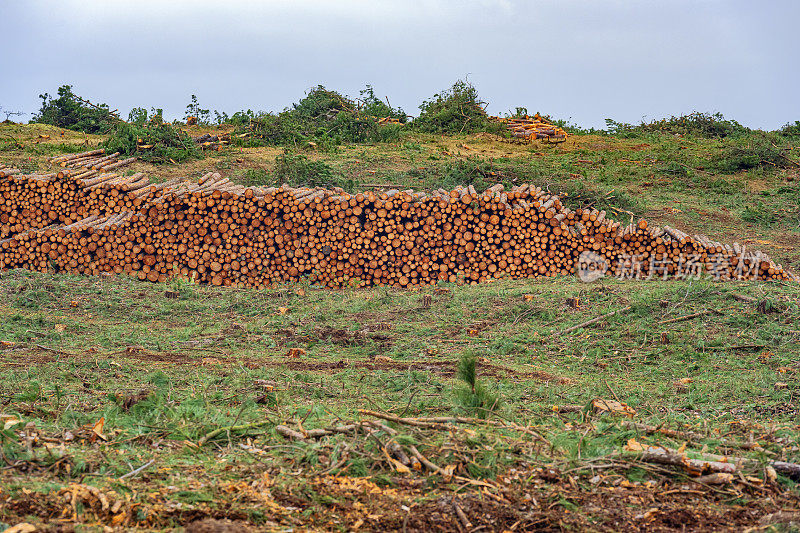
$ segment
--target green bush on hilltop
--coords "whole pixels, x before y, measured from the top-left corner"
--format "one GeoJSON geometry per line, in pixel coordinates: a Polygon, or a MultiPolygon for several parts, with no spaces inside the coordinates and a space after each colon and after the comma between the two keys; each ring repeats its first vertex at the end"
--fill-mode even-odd
{"type": "Polygon", "coordinates": [[[109,138],[101,144],[109,153],[118,152],[126,156],[136,156],[142,160],[157,163],[164,163],[172,161],[179,163],[186,160],[202,158],[202,153],[193,140],[187,133],[170,124],[161,122],[133,123],[122,122],[117,124],[111,132],[109,138]]]}
{"type": "Polygon", "coordinates": [[[92,134],[107,133],[120,119],[113,115],[106,104],[91,105],[73,93],[71,85],[64,85],[58,88],[58,97],[54,98],[47,93],[38,95],[42,102],[41,109],[31,118],[31,123],[51,124],[58,127],[92,134]]]}
{"type": "Polygon", "coordinates": [[[378,118],[393,118],[399,120],[400,124],[405,124],[408,119],[408,115],[400,108],[394,108],[387,102],[383,101],[375,95],[373,87],[367,84],[366,88],[360,91],[360,97],[358,100],[360,113],[366,116],[378,118]]]}
{"type": "Polygon", "coordinates": [[[611,119],[606,119],[606,131],[610,134],[625,137],[634,137],[651,134],[687,135],[708,138],[724,138],[729,136],[747,133],[751,131],[734,120],[727,119],[720,113],[709,114],[709,113],[694,112],[686,115],[655,120],[648,123],[643,122],[638,125],[634,125],[615,121],[611,119]]]}
{"type": "Polygon", "coordinates": [[[793,137],[800,136],[800,121],[796,121],[793,123],[788,123],[781,128],[778,132],[781,136],[793,137]]]}
{"type": "Polygon", "coordinates": [[[501,124],[491,123],[485,110],[486,103],[481,101],[476,88],[467,81],[457,80],[451,88],[434,95],[431,99],[423,101],[420,107],[420,115],[412,123],[412,127],[420,132],[429,133],[446,134],[471,133],[487,131],[499,132],[504,130],[501,124]]]}
{"type": "Polygon", "coordinates": [[[242,124],[237,131],[249,130],[254,136],[265,144],[273,145],[296,146],[312,142],[325,149],[345,143],[384,142],[399,140],[400,129],[398,125],[378,125],[378,119],[387,117],[396,118],[402,122],[406,120],[406,114],[400,109],[395,109],[377,98],[371,86],[361,92],[362,99],[355,101],[337,92],[320,85],[309,91],[305,97],[280,113],[264,113],[250,116],[247,125],[242,124]]]}

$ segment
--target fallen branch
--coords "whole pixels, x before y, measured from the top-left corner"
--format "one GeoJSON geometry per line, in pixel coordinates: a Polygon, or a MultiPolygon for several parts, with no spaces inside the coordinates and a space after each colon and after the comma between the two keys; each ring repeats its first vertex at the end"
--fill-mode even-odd
{"type": "Polygon", "coordinates": [[[705,439],[716,440],[722,447],[734,448],[746,450],[756,450],[770,455],[774,455],[772,451],[766,450],[757,442],[745,443],[733,441],[727,439],[711,437],[707,437],[698,433],[687,431],[675,430],[644,424],[629,421],[625,421],[622,426],[649,434],[657,433],[677,439],[698,442],[705,439]]]}
{"type": "Polygon", "coordinates": [[[150,460],[150,461],[146,463],[138,468],[130,472],[119,477],[119,480],[126,479],[124,478],[132,477],[140,473],[152,465],[155,461],[156,460],[150,460]]]}
{"type": "Polygon", "coordinates": [[[389,414],[369,410],[359,409],[359,413],[370,416],[374,416],[386,420],[406,425],[437,429],[446,429],[443,422],[439,420],[434,421],[426,419],[408,418],[404,418],[389,414]]]}
{"type": "Polygon", "coordinates": [[[446,479],[450,477],[444,470],[433,463],[423,456],[414,445],[409,445],[409,449],[414,457],[423,465],[429,470],[440,475],[446,479]]]}
{"type": "Polygon", "coordinates": [[[723,315],[720,311],[710,309],[699,312],[671,319],[660,321],[657,324],[661,325],[684,321],[693,319],[698,317],[703,316],[714,313],[714,314],[723,315]]]}
{"type": "Polygon", "coordinates": [[[72,353],[59,350],[36,344],[35,347],[41,350],[46,351],[60,355],[65,355],[74,357],[77,355],[72,353]]]}
{"type": "Polygon", "coordinates": [[[291,440],[302,440],[315,439],[335,434],[354,432],[357,428],[362,427],[362,424],[348,424],[348,425],[325,428],[317,428],[308,430],[296,431],[284,425],[279,425],[275,428],[278,433],[291,440]]]}
{"type": "Polygon", "coordinates": [[[584,327],[594,324],[612,316],[626,312],[631,309],[631,306],[627,306],[619,310],[603,315],[566,329],[560,332],[553,333],[553,335],[563,335],[584,327]]]}
{"type": "MultiPolygon", "coordinates": [[[[699,459],[690,458],[682,452],[668,448],[651,446],[634,443],[632,448],[630,442],[627,449],[635,453],[630,456],[646,462],[680,467],[695,475],[714,473],[726,473],[735,474],[740,472],[742,468],[747,467],[758,469],[763,466],[762,462],[755,459],[737,458],[708,454],[701,454],[703,458],[699,459]]],[[[775,472],[796,481],[800,480],[800,464],[781,461],[769,461],[766,466],[773,468],[775,472]]]]}
{"type": "Polygon", "coordinates": [[[794,165],[800,167],[800,162],[794,160],[789,157],[783,153],[783,152],[778,146],[771,142],[772,146],[776,149],[777,154],[781,157],[785,159],[794,165]]]}
{"type": "Polygon", "coordinates": [[[800,481],[800,464],[780,461],[773,461],[768,464],[773,467],[777,473],[779,473],[795,481],[800,481]]]}
{"type": "Polygon", "coordinates": [[[466,417],[437,417],[415,418],[404,418],[389,414],[368,410],[360,409],[359,412],[364,415],[373,416],[386,420],[406,425],[418,427],[424,427],[436,429],[446,429],[446,424],[458,423],[476,425],[487,425],[498,427],[511,429],[528,434],[549,445],[551,444],[547,439],[535,431],[527,427],[508,421],[503,421],[489,420],[466,417]]]}
{"type": "Polygon", "coordinates": [[[754,350],[763,349],[767,347],[767,345],[753,344],[746,344],[742,345],[728,346],[723,346],[705,347],[706,350],[754,350]]]}
{"type": "Polygon", "coordinates": [[[219,428],[208,433],[197,442],[197,447],[201,447],[207,442],[222,433],[232,431],[241,431],[265,426],[274,423],[270,420],[267,420],[248,424],[227,426],[219,428]]]}
{"type": "Polygon", "coordinates": [[[718,485],[727,484],[732,482],[734,478],[733,474],[727,473],[718,472],[707,475],[694,478],[691,480],[697,483],[705,485],[718,485]]]}
{"type": "Polygon", "coordinates": [[[454,498],[452,501],[452,505],[454,509],[456,515],[459,521],[465,530],[469,531],[473,528],[473,524],[469,520],[464,512],[458,504],[454,498]]]}
{"type": "Polygon", "coordinates": [[[645,445],[635,456],[642,461],[652,463],[680,467],[694,475],[698,475],[710,473],[726,473],[733,474],[739,471],[739,465],[734,462],[725,462],[712,460],[696,459],[690,458],[684,454],[672,449],[645,445]]]}
{"type": "Polygon", "coordinates": [[[376,421],[367,421],[365,424],[385,432],[386,434],[394,436],[398,434],[398,432],[392,428],[391,428],[380,422],[376,421]]]}
{"type": "Polygon", "coordinates": [[[388,454],[398,460],[402,464],[406,466],[410,466],[411,462],[409,458],[402,448],[396,441],[392,440],[387,444],[386,449],[388,454]]]}
{"type": "Polygon", "coordinates": [[[277,425],[275,428],[276,432],[281,435],[288,439],[293,440],[299,440],[304,441],[308,439],[308,437],[302,433],[298,431],[292,429],[287,426],[283,425],[277,425]]]}

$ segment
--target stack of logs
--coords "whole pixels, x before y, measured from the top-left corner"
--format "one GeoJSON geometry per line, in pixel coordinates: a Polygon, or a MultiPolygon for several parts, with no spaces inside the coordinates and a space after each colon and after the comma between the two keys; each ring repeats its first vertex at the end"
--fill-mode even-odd
{"type": "Polygon", "coordinates": [[[2,164],[0,164],[0,178],[14,175],[20,173],[20,169],[2,164]]]}
{"type": "Polygon", "coordinates": [[[231,134],[227,133],[218,135],[214,135],[207,133],[199,136],[193,137],[193,141],[202,149],[205,149],[219,151],[223,145],[229,144],[231,139],[231,134]]]}
{"type": "Polygon", "coordinates": [[[510,118],[490,117],[494,120],[505,123],[508,129],[515,137],[529,141],[538,139],[557,143],[564,142],[567,136],[566,132],[561,128],[544,120],[539,114],[532,117],[527,116],[516,118],[510,118]]]}
{"type": "Polygon", "coordinates": [[[583,251],[592,251],[608,263],[610,274],[622,274],[636,266],[640,275],[656,272],[656,277],[677,277],[692,257],[694,267],[714,272],[719,279],[737,278],[783,280],[798,279],[764,254],[748,252],[738,245],[727,246],[700,235],[689,235],[673,228],[652,228],[643,220],[627,226],[607,218],[605,212],[591,209],[571,210],[536,186],[523,185],[506,190],[499,184],[479,193],[471,186],[425,193],[406,190],[350,194],[341,189],[243,187],[211,172],[196,182],[178,179],[156,184],[141,174],[122,176],[114,171],[133,162],[99,150],[52,159],[57,171],[45,174],[13,175],[0,180],[0,269],[17,268],[85,274],[124,273],[155,282],[177,276],[218,285],[261,287],[273,282],[305,279],[329,287],[381,284],[409,287],[441,281],[475,283],[502,277],[515,278],[572,274],[583,251]]]}

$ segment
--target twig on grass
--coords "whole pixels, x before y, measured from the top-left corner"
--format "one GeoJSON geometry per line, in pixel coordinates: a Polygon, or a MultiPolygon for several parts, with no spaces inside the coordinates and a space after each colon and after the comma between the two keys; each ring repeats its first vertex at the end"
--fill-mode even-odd
{"type": "Polygon", "coordinates": [[[606,386],[609,390],[617,402],[622,403],[621,401],[613,389],[612,389],[607,380],[603,379],[605,380],[603,380],[606,386]]]}
{"type": "Polygon", "coordinates": [[[140,473],[152,465],[155,461],[154,459],[135,469],[130,472],[119,477],[119,481],[126,478],[132,477],[140,473]]]}
{"type": "Polygon", "coordinates": [[[398,423],[418,427],[423,427],[435,429],[447,429],[446,424],[451,423],[473,424],[478,425],[482,424],[519,431],[530,435],[544,443],[552,446],[551,442],[541,435],[528,427],[520,425],[510,421],[505,422],[492,420],[464,417],[438,417],[416,418],[403,418],[385,413],[361,409],[358,411],[365,415],[373,416],[398,423]]]}
{"type": "Polygon", "coordinates": [[[35,347],[41,350],[46,351],[60,355],[65,355],[73,357],[75,357],[78,355],[68,352],[66,352],[59,350],[47,347],[42,345],[36,344],[35,347]]]}
{"type": "Polygon", "coordinates": [[[331,435],[338,434],[352,433],[363,424],[347,424],[347,425],[325,428],[318,428],[306,430],[301,427],[302,432],[294,430],[285,425],[276,425],[276,432],[288,439],[305,441],[331,435]]]}
{"type": "Polygon", "coordinates": [[[621,314],[630,310],[632,306],[627,306],[623,308],[606,314],[584,322],[561,331],[553,333],[553,335],[562,335],[567,334],[578,329],[597,323],[604,319],[609,318],[618,314],[621,314]]]}
{"type": "Polygon", "coordinates": [[[767,345],[753,344],[743,344],[745,345],[723,346],[719,346],[705,347],[705,349],[710,350],[728,350],[726,349],[735,350],[755,350],[760,349],[767,348],[767,345]]]}
{"type": "Polygon", "coordinates": [[[271,420],[263,421],[236,426],[232,425],[219,428],[208,433],[197,442],[197,447],[201,447],[210,440],[224,432],[235,431],[241,431],[265,426],[266,425],[275,423],[271,420]]]}
{"type": "Polygon", "coordinates": [[[712,314],[722,315],[723,313],[719,311],[711,309],[706,310],[695,313],[657,322],[660,325],[667,324],[689,320],[699,317],[707,315],[712,314]]]}

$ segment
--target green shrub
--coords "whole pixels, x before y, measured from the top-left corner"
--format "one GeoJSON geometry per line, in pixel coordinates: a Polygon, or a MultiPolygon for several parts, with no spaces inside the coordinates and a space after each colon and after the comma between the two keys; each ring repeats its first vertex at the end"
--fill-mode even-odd
{"type": "Polygon", "coordinates": [[[323,85],[319,85],[311,89],[306,96],[292,106],[290,111],[293,117],[300,121],[312,122],[323,117],[330,119],[342,111],[350,111],[354,110],[356,106],[354,102],[335,91],[326,89],[323,85]]]}
{"type": "Polygon", "coordinates": [[[383,143],[395,143],[401,141],[404,128],[401,124],[386,124],[378,127],[378,129],[374,136],[373,141],[383,143]]]}
{"type": "Polygon", "coordinates": [[[796,136],[800,136],[800,121],[796,121],[793,123],[788,123],[778,132],[780,135],[793,137],[796,136]]]}
{"type": "Polygon", "coordinates": [[[776,190],[776,194],[783,197],[782,204],[785,208],[785,217],[787,221],[796,227],[800,227],[800,188],[796,185],[785,185],[780,187],[776,190]]]}
{"type": "Polygon", "coordinates": [[[758,132],[748,136],[731,140],[709,163],[707,169],[730,174],[745,170],[760,168],[788,168],[794,166],[791,159],[787,154],[789,147],[786,140],[781,138],[778,134],[758,132]]]}
{"type": "Polygon", "coordinates": [[[737,184],[721,178],[710,178],[706,175],[703,175],[700,181],[708,190],[718,194],[735,194],[738,190],[737,184]]]}
{"type": "MultiPolygon", "coordinates": [[[[246,127],[237,129],[236,134],[242,131],[249,130],[252,134],[254,139],[262,141],[260,144],[273,145],[284,145],[297,144],[298,140],[303,141],[303,136],[296,133],[298,127],[287,116],[283,116],[270,113],[258,113],[246,127]]],[[[245,139],[248,144],[253,139],[245,139]]]]}
{"type": "Polygon", "coordinates": [[[710,114],[706,113],[695,112],[687,115],[676,116],[637,125],[617,122],[611,119],[606,119],[606,129],[608,133],[625,137],[634,137],[651,134],[689,135],[706,138],[723,138],[733,135],[747,133],[751,131],[734,120],[725,119],[723,115],[719,113],[710,114]]]}
{"type": "Polygon", "coordinates": [[[248,109],[249,110],[242,110],[235,113],[229,117],[224,112],[222,117],[217,117],[217,124],[228,124],[240,127],[249,125],[252,120],[256,115],[252,110],[248,109]]]}
{"type": "Polygon", "coordinates": [[[159,108],[152,108],[149,113],[145,108],[137,107],[131,110],[128,116],[128,122],[139,126],[143,126],[148,123],[151,124],[160,124],[164,123],[163,116],[163,110],[159,108]]]}
{"type": "Polygon", "coordinates": [[[609,211],[610,218],[616,216],[621,212],[637,212],[642,209],[634,197],[623,191],[612,190],[606,191],[590,188],[580,181],[574,180],[564,183],[551,183],[549,187],[550,191],[560,195],[563,204],[571,209],[586,208],[592,208],[609,211]]]}
{"type": "Polygon", "coordinates": [[[276,186],[275,178],[264,169],[260,168],[256,168],[254,169],[246,169],[240,177],[239,175],[237,181],[244,185],[255,186],[276,186]]]}
{"type": "Polygon", "coordinates": [[[378,118],[396,118],[403,124],[407,122],[408,116],[401,108],[394,109],[388,102],[384,102],[375,95],[373,87],[367,84],[366,88],[360,91],[359,106],[360,113],[366,116],[378,118]]]}
{"type": "Polygon", "coordinates": [[[452,188],[458,185],[466,186],[473,185],[477,190],[481,191],[501,180],[493,171],[492,163],[482,158],[476,157],[469,157],[464,159],[456,159],[445,162],[441,170],[441,187],[448,188],[452,188]]]}
{"type": "Polygon", "coordinates": [[[111,133],[109,138],[103,143],[103,147],[109,152],[118,152],[127,156],[136,156],[143,160],[155,163],[165,163],[171,161],[180,162],[191,159],[202,158],[202,153],[190,136],[172,125],[164,123],[153,123],[141,124],[124,122],[118,124],[111,133]],[[139,145],[147,145],[153,147],[145,149],[138,149],[139,145]]]}
{"type": "Polygon", "coordinates": [[[134,124],[142,126],[147,122],[148,118],[148,113],[146,109],[140,107],[136,107],[131,110],[128,116],[128,122],[134,124]]]}
{"type": "Polygon", "coordinates": [[[415,168],[398,173],[396,179],[403,182],[413,179],[425,187],[451,189],[457,186],[464,186],[473,185],[478,191],[482,191],[488,187],[502,181],[506,185],[510,186],[511,182],[508,177],[496,171],[497,170],[490,161],[477,156],[460,159],[446,160],[427,167],[415,168]]]}
{"type": "Polygon", "coordinates": [[[688,175],[688,170],[685,166],[673,161],[663,163],[656,167],[657,172],[667,175],[684,177],[688,175]]]}
{"type": "Polygon", "coordinates": [[[400,125],[379,126],[377,120],[386,116],[405,120],[405,112],[394,109],[377,99],[371,86],[361,92],[362,99],[357,103],[335,91],[329,90],[322,86],[317,86],[309,91],[305,97],[279,114],[265,113],[247,116],[247,125],[243,121],[237,131],[249,130],[253,136],[264,144],[297,147],[313,141],[320,149],[330,149],[343,143],[384,142],[399,141],[400,125]]]}
{"type": "Polygon", "coordinates": [[[466,81],[458,80],[451,88],[433,96],[430,100],[425,100],[420,106],[420,115],[412,123],[413,128],[422,132],[439,134],[448,133],[471,133],[483,131],[503,131],[502,125],[490,123],[484,108],[487,103],[480,101],[476,88],[466,81]]]}
{"type": "Polygon", "coordinates": [[[111,130],[113,126],[119,122],[119,118],[112,115],[106,103],[95,106],[90,105],[72,92],[72,86],[64,85],[58,88],[58,97],[54,98],[47,93],[38,96],[42,101],[41,109],[32,118],[31,123],[40,123],[53,125],[58,127],[92,134],[105,133],[111,130]]]}

